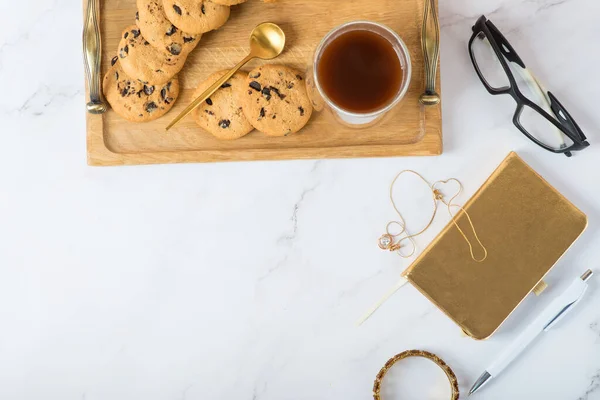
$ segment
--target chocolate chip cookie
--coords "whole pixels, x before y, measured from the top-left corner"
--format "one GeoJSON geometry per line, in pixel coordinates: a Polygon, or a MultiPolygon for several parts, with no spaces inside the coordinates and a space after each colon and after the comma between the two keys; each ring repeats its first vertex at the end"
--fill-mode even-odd
{"type": "Polygon", "coordinates": [[[177,56],[166,54],[152,46],[142,35],[140,30],[135,24],[126,28],[123,33],[119,45],[118,56],[121,65],[126,74],[135,79],[138,79],[144,82],[160,85],[166,83],[182,69],[187,57],[183,54],[177,56]]]}
{"type": "MultiPolygon", "coordinates": [[[[237,139],[247,134],[253,130],[253,126],[249,123],[244,114],[240,105],[244,87],[246,83],[246,74],[238,71],[232,78],[222,85],[220,89],[216,92],[207,100],[194,110],[193,117],[198,125],[209,132],[217,138],[223,140],[232,140],[237,139]]],[[[227,72],[227,70],[214,73],[199,85],[195,92],[194,97],[200,96],[206,89],[227,72]]]]}
{"type": "Polygon", "coordinates": [[[245,2],[248,0],[211,0],[213,3],[229,6],[240,4],[245,2]]]}
{"type": "Polygon", "coordinates": [[[116,56],[112,62],[113,64],[105,76],[103,82],[103,92],[105,97],[115,112],[128,121],[137,122],[146,122],[154,120],[164,115],[171,109],[179,94],[179,84],[177,75],[164,84],[160,85],[145,84],[137,80],[132,78],[125,73],[116,56]]]}
{"type": "Polygon", "coordinates": [[[199,34],[219,28],[228,20],[230,13],[229,7],[206,0],[162,0],[164,9],[168,19],[178,28],[186,32],[194,34],[199,34]]]}
{"type": "Polygon", "coordinates": [[[256,129],[270,136],[285,136],[299,131],[309,120],[313,111],[310,100],[306,91],[305,83],[300,72],[282,65],[265,65],[252,70],[248,75],[242,95],[242,108],[247,119],[256,129]]]}
{"type": "Polygon", "coordinates": [[[144,38],[152,45],[156,48],[168,54],[175,56],[183,54],[187,54],[195,48],[199,42],[201,35],[187,33],[182,31],[176,27],[168,20],[164,10],[162,0],[137,0],[137,4],[138,12],[136,22],[144,38]]]}

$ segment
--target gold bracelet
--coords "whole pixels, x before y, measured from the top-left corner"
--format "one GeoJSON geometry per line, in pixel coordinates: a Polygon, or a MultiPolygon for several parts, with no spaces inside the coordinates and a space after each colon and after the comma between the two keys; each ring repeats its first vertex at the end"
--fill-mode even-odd
{"type": "Polygon", "coordinates": [[[381,400],[381,396],[380,393],[382,380],[391,367],[397,362],[405,358],[412,357],[421,357],[429,359],[439,366],[445,373],[449,380],[452,391],[451,400],[459,400],[459,390],[458,381],[455,374],[451,369],[444,361],[434,354],[421,350],[409,350],[396,355],[388,360],[379,372],[376,377],[373,388],[373,396],[374,400],[381,400]]]}

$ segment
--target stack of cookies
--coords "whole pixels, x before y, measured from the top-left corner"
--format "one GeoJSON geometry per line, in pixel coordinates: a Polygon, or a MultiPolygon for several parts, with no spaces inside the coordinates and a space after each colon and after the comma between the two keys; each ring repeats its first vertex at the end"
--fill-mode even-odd
{"type": "MultiPolygon", "coordinates": [[[[135,122],[148,122],[164,116],[173,106],[180,92],[178,76],[188,56],[200,42],[202,34],[219,28],[229,19],[230,6],[242,3],[247,0],[137,0],[136,24],[129,26],[123,31],[116,56],[111,60],[111,67],[104,77],[103,91],[113,110],[127,120],[135,122]]],[[[232,140],[246,135],[255,128],[269,136],[285,136],[297,132],[305,126],[312,114],[312,107],[300,72],[282,65],[264,65],[248,73],[238,72],[213,95],[193,111],[193,116],[198,125],[219,139],[232,140]]],[[[199,95],[228,71],[217,71],[198,86],[195,96],[199,95]]]]}
{"type": "MultiPolygon", "coordinates": [[[[195,109],[192,115],[199,126],[220,140],[230,140],[237,139],[249,133],[255,128],[268,136],[286,136],[297,132],[307,124],[311,116],[313,109],[301,73],[284,65],[264,65],[246,73],[238,72],[216,92],[209,98],[195,109]]],[[[198,86],[195,96],[200,96],[200,94],[228,71],[219,71],[210,76],[198,86]]]]}
{"type": "Polygon", "coordinates": [[[111,60],[111,67],[105,76],[103,84],[104,95],[114,111],[127,120],[137,122],[147,122],[159,118],[171,109],[179,94],[178,74],[183,67],[188,55],[198,44],[203,33],[220,28],[228,19],[230,14],[230,6],[242,3],[247,0],[137,0],[136,24],[127,27],[123,32],[116,56],[111,60]]]}

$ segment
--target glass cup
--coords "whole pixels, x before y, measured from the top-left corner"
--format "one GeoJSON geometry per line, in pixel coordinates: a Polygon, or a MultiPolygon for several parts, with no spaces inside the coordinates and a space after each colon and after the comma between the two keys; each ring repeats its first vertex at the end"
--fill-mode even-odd
{"type": "Polygon", "coordinates": [[[410,54],[406,45],[397,33],[385,25],[369,21],[354,21],[343,24],[329,32],[321,41],[316,50],[312,63],[309,67],[306,76],[307,89],[314,108],[318,112],[324,110],[331,113],[336,120],[343,125],[354,128],[362,128],[369,127],[377,123],[391,110],[401,102],[408,90],[411,79],[412,71],[410,54]],[[403,73],[403,78],[396,94],[390,102],[379,109],[365,113],[359,113],[343,109],[332,101],[324,91],[319,81],[318,68],[321,57],[328,45],[341,35],[352,31],[368,31],[378,34],[390,42],[398,57],[403,73]]]}

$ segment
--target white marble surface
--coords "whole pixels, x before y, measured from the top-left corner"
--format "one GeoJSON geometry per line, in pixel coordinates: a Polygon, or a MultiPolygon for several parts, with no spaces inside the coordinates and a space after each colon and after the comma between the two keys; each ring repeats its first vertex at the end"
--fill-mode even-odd
{"type": "MultiPolygon", "coordinates": [[[[441,157],[99,168],[85,166],[83,73],[80,40],[82,21],[80,0],[0,2],[0,113],[2,145],[0,169],[0,400],[118,400],[249,399],[266,400],[327,399],[369,399],[374,376],[389,356],[406,349],[423,348],[439,354],[457,371],[463,394],[495,355],[521,330],[527,320],[584,269],[600,267],[600,137],[598,127],[600,3],[595,0],[441,0],[445,152],[441,157]],[[392,214],[385,191],[396,170],[415,168],[432,180],[453,176],[464,181],[467,199],[510,151],[515,150],[590,216],[590,228],[549,276],[550,290],[539,299],[530,298],[491,341],[478,342],[462,337],[456,326],[411,287],[403,289],[365,325],[357,329],[354,322],[393,283],[409,262],[379,251],[374,242],[392,214]],[[589,136],[592,147],[570,159],[540,151],[511,126],[512,101],[489,96],[477,79],[465,50],[471,26],[483,12],[502,29],[527,63],[568,108],[589,136]]],[[[540,341],[505,374],[480,393],[479,399],[600,400],[600,277],[578,310],[540,341]]],[[[390,382],[387,392],[405,393],[407,381],[416,386],[403,399],[444,399],[444,378],[427,364],[411,361],[396,371],[404,381],[390,382]]],[[[417,241],[423,247],[448,220],[440,216],[431,231],[417,241]]]]}

